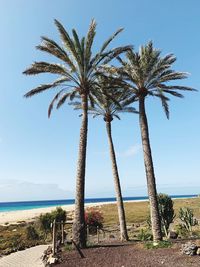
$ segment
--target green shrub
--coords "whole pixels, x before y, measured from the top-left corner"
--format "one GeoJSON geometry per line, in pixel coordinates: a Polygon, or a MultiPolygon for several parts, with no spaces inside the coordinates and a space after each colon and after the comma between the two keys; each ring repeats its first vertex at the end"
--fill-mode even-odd
{"type": "Polygon", "coordinates": [[[188,232],[192,232],[192,227],[199,224],[198,223],[198,222],[196,218],[194,217],[193,210],[187,207],[183,207],[185,208],[180,208],[179,213],[179,218],[183,223],[184,226],[188,232]]]}
{"type": "Polygon", "coordinates": [[[172,242],[168,241],[159,241],[158,243],[152,242],[148,242],[144,244],[145,248],[150,249],[165,248],[170,248],[172,246],[172,242]]]}
{"type": "Polygon", "coordinates": [[[189,236],[188,233],[188,231],[183,224],[179,224],[175,226],[175,230],[178,235],[179,236],[185,238],[189,236]]]}
{"type": "Polygon", "coordinates": [[[52,215],[51,213],[44,213],[46,214],[41,214],[39,218],[40,227],[42,231],[43,231],[45,235],[45,240],[47,235],[50,231],[51,233],[51,224],[53,220],[52,215]]]}
{"type": "Polygon", "coordinates": [[[152,236],[151,232],[147,229],[142,228],[141,230],[140,228],[140,231],[137,237],[139,240],[143,241],[147,241],[152,240],[152,236]]]}
{"type": "Polygon", "coordinates": [[[29,225],[26,229],[26,236],[28,240],[38,240],[39,238],[39,236],[34,226],[29,225]]]}
{"type": "Polygon", "coordinates": [[[62,207],[57,207],[56,210],[51,212],[52,220],[56,220],[56,222],[63,222],[61,221],[65,222],[66,220],[66,211],[61,208],[62,207]]]}
{"type": "Polygon", "coordinates": [[[57,207],[56,210],[51,212],[52,213],[47,213],[40,215],[39,220],[40,225],[40,229],[44,232],[45,236],[43,237],[46,239],[48,233],[52,232],[51,231],[53,221],[56,220],[58,223],[62,221],[65,222],[66,220],[66,211],[61,208],[62,207],[57,207]]]}
{"type": "Polygon", "coordinates": [[[158,199],[159,215],[160,213],[161,223],[162,229],[166,236],[168,235],[168,231],[170,224],[171,223],[172,223],[175,217],[173,206],[173,202],[171,198],[166,194],[159,193],[157,197],[158,199]]]}
{"type": "MultiPolygon", "coordinates": [[[[166,194],[161,193],[157,195],[159,212],[161,223],[162,231],[165,235],[167,237],[170,224],[171,223],[172,223],[175,217],[173,206],[173,202],[171,198],[166,194]]],[[[150,215],[149,215],[146,222],[147,222],[149,228],[151,229],[151,220],[150,215]]]]}

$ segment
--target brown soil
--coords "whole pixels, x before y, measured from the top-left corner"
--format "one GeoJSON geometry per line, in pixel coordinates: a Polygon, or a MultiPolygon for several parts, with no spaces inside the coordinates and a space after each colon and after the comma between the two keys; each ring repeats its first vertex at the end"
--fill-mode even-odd
{"type": "Polygon", "coordinates": [[[189,266],[200,267],[200,256],[192,256],[182,255],[180,252],[181,244],[174,244],[172,248],[146,249],[140,244],[134,244],[129,245],[113,245],[101,247],[84,249],[82,251],[85,257],[84,259],[80,257],[77,251],[65,252],[62,255],[64,262],[55,266],[62,267],[124,267],[161,267],[159,266],[168,267],[191,267],[189,266]]]}

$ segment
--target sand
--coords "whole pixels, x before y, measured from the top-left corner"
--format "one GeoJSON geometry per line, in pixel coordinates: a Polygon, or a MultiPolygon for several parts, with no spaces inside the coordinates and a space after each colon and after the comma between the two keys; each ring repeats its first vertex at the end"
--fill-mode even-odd
{"type": "MultiPolygon", "coordinates": [[[[49,212],[50,212],[56,209],[55,205],[54,207],[39,208],[35,209],[25,210],[12,211],[4,212],[0,212],[0,225],[7,224],[7,223],[11,224],[12,223],[16,223],[22,221],[31,221],[42,214],[49,212]]],[[[107,204],[115,203],[117,202],[101,202],[99,203],[89,203],[85,204],[85,207],[92,207],[99,206],[107,204]]],[[[61,207],[68,212],[74,210],[74,204],[70,205],[66,205],[62,206],[61,207]]]]}

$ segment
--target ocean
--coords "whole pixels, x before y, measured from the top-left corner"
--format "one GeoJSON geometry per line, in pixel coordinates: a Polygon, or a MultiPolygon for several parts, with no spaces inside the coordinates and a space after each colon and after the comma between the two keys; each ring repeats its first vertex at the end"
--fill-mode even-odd
{"type": "MultiPolygon", "coordinates": [[[[66,205],[74,204],[74,199],[67,199],[65,200],[49,200],[35,201],[31,201],[11,202],[0,202],[0,212],[14,211],[21,210],[28,210],[32,209],[50,207],[66,205]]],[[[87,198],[86,200],[85,198],[85,203],[90,203],[107,202],[111,202],[116,201],[116,198],[87,198]]],[[[146,196],[143,196],[139,197],[124,197],[123,200],[126,201],[131,201],[146,200],[149,198],[146,196]]],[[[171,195],[172,198],[190,198],[197,197],[197,195],[171,195]]]]}

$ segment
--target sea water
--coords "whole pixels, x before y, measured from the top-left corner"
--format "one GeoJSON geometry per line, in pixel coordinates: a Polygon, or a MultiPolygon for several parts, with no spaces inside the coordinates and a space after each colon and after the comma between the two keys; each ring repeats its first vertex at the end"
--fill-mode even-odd
{"type": "MultiPolygon", "coordinates": [[[[48,200],[34,201],[30,201],[10,202],[0,202],[0,212],[11,211],[23,210],[27,210],[39,208],[43,208],[50,207],[66,205],[70,205],[75,203],[75,199],[67,199],[65,200],[48,200]]],[[[85,198],[85,203],[91,203],[112,202],[116,201],[116,198],[87,198],[86,200],[85,198]]],[[[148,196],[142,196],[140,197],[124,197],[123,200],[126,201],[137,201],[148,200],[148,196]]],[[[190,198],[197,197],[197,195],[171,195],[172,198],[190,198]]]]}

